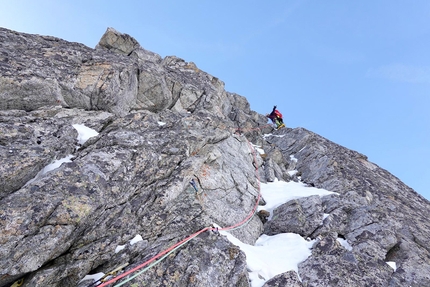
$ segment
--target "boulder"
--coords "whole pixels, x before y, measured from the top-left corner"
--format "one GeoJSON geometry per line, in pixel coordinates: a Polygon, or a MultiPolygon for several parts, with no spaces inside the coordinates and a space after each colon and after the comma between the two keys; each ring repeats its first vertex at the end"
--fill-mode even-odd
{"type": "Polygon", "coordinates": [[[115,53],[123,54],[128,56],[136,49],[140,47],[140,45],[134,38],[127,34],[120,33],[113,28],[109,27],[104,34],[95,49],[106,49],[115,53]]]}
{"type": "Polygon", "coordinates": [[[264,234],[270,235],[274,235],[282,233],[296,233],[306,238],[312,234],[319,225],[321,225],[323,217],[323,211],[320,196],[315,195],[311,196],[289,201],[276,208],[273,212],[272,219],[265,224],[264,229],[264,234]]]}
{"type": "Polygon", "coordinates": [[[263,286],[264,287],[286,287],[284,286],[293,287],[303,287],[303,286],[296,272],[294,271],[289,271],[284,273],[277,275],[271,279],[266,282],[263,286]]]}

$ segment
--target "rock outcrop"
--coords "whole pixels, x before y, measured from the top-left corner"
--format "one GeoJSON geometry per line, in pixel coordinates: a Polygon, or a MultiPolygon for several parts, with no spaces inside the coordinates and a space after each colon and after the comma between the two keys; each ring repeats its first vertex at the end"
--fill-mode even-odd
{"type": "MultiPolygon", "coordinates": [[[[279,275],[266,282],[266,286],[424,286],[430,286],[430,203],[388,172],[368,161],[364,155],[347,149],[302,128],[274,130],[266,124],[266,117],[251,110],[246,98],[224,90],[224,82],[198,69],[196,65],[173,56],[163,58],[141,47],[135,39],[109,28],[95,49],[51,37],[20,33],[0,28],[0,204],[0,287],[24,279],[23,286],[89,286],[93,281],[81,281],[85,275],[109,271],[128,262],[126,269],[131,269],[188,236],[215,223],[222,226],[231,226],[246,218],[258,199],[259,181],[296,180],[337,193],[323,198],[316,196],[291,201],[277,207],[271,220],[265,212],[254,215],[245,227],[230,232],[247,244],[253,244],[260,235],[293,232],[316,240],[310,257],[299,265],[298,273],[291,271],[279,275]],[[85,125],[99,134],[79,144],[75,124],[85,125]],[[69,160],[55,169],[42,173],[45,166],[66,156],[69,160]],[[256,153],[253,143],[263,147],[265,154],[256,153]],[[398,268],[394,271],[386,261],[396,262],[398,268]],[[348,241],[348,248],[340,244],[340,240],[348,241]],[[196,181],[196,189],[189,183],[196,181]]],[[[249,286],[245,254],[216,231],[205,231],[149,270],[133,279],[127,286],[249,286]]]]}
{"type": "MultiPolygon", "coordinates": [[[[430,286],[430,243],[425,239],[430,237],[430,223],[428,219],[430,214],[429,202],[388,172],[367,160],[366,156],[354,151],[349,150],[302,128],[283,130],[283,137],[266,137],[268,143],[277,147],[286,158],[293,155],[297,161],[291,163],[300,172],[301,180],[311,185],[339,193],[322,198],[323,212],[328,215],[324,220],[322,225],[309,232],[301,234],[319,239],[313,250],[313,255],[299,265],[299,274],[306,286],[430,286]],[[337,238],[346,239],[353,249],[348,250],[338,244],[337,238]],[[398,265],[395,271],[385,263],[391,261],[398,265]]],[[[275,210],[292,222],[287,228],[296,228],[299,216],[301,215],[303,229],[312,224],[312,216],[301,210],[305,204],[289,202],[275,210]]],[[[319,203],[317,199],[314,205],[315,213],[319,211],[319,203]]],[[[283,224],[279,223],[272,233],[283,224]]],[[[296,230],[297,234],[306,230],[296,230]]],[[[304,202],[309,202],[310,198],[304,202]]]]}

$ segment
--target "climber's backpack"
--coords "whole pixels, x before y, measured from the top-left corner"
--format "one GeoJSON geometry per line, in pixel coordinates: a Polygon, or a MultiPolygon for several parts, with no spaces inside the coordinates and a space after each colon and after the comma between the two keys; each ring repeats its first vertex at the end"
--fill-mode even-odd
{"type": "Polygon", "coordinates": [[[277,110],[275,110],[275,114],[278,118],[282,118],[282,114],[277,110]]]}

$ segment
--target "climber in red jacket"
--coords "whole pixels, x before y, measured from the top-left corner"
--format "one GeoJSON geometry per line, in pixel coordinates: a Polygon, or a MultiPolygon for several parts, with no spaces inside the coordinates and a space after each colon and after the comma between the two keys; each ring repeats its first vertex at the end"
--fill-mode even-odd
{"type": "Polygon", "coordinates": [[[282,115],[276,108],[277,108],[275,105],[271,113],[266,115],[267,118],[271,119],[271,121],[275,124],[278,129],[285,126],[283,122],[282,115]]]}

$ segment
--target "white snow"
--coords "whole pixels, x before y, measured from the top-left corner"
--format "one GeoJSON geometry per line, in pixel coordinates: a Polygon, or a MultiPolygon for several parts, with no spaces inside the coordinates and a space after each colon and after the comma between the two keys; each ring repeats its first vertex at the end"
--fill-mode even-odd
{"type": "Polygon", "coordinates": [[[141,235],[137,234],[131,241],[130,239],[130,245],[134,245],[136,243],[140,241],[143,241],[143,237],[142,239],[141,235]]]}
{"type": "Polygon", "coordinates": [[[273,236],[263,235],[259,238],[254,246],[243,243],[232,235],[224,231],[219,231],[224,235],[234,244],[240,247],[240,248],[246,255],[248,269],[252,287],[262,287],[266,281],[275,276],[290,270],[298,271],[298,264],[311,255],[311,248],[314,242],[315,241],[307,241],[298,234],[290,233],[279,234],[273,236]]]}
{"type": "Polygon", "coordinates": [[[391,261],[387,261],[389,262],[386,262],[394,271],[395,272],[397,268],[396,266],[396,262],[391,261]]]}
{"type": "Polygon", "coordinates": [[[294,155],[290,155],[291,162],[292,161],[297,162],[298,161],[297,157],[296,159],[294,155]]]}
{"type": "MultiPolygon", "coordinates": [[[[129,241],[129,244],[132,245],[133,245],[140,241],[143,241],[143,237],[142,239],[141,235],[137,234],[134,238],[129,241]]],[[[123,244],[125,245],[118,245],[115,250],[115,253],[117,253],[126,248],[127,244],[123,244]]]]}
{"type": "Polygon", "coordinates": [[[115,253],[117,253],[124,249],[126,246],[127,245],[118,245],[115,250],[115,253]]]}
{"type": "Polygon", "coordinates": [[[82,145],[90,138],[98,135],[99,133],[93,129],[89,128],[84,125],[80,124],[73,124],[75,125],[71,125],[77,130],[78,134],[78,138],[77,138],[80,145],[82,145]]]}
{"type": "MultiPolygon", "coordinates": [[[[71,125],[78,131],[78,137],[77,137],[79,144],[83,144],[90,138],[99,135],[97,134],[99,133],[92,129],[80,124],[73,124],[75,125],[71,125]]],[[[61,164],[67,162],[71,162],[71,159],[75,156],[71,155],[69,155],[64,158],[57,160],[54,161],[50,164],[45,167],[32,179],[27,182],[26,185],[35,181],[48,172],[53,170],[61,166],[61,164]]]]}
{"type": "Polygon", "coordinates": [[[67,162],[71,162],[71,159],[75,156],[71,155],[69,155],[64,158],[57,160],[48,165],[42,170],[42,174],[44,174],[61,166],[61,164],[67,162]]]}
{"type": "MultiPolygon", "coordinates": [[[[137,234],[134,238],[129,241],[129,244],[132,245],[133,245],[140,241],[143,241],[143,237],[142,239],[141,235],[137,234]]],[[[117,253],[126,248],[127,246],[127,244],[123,244],[125,245],[118,245],[115,250],[115,253],[117,253]]]]}
{"type": "Polygon", "coordinates": [[[48,172],[53,170],[61,166],[61,164],[67,162],[71,162],[71,159],[75,156],[71,155],[69,155],[64,158],[57,160],[54,161],[50,164],[46,166],[32,179],[27,182],[26,185],[31,183],[35,181],[48,172]]]}
{"type": "Polygon", "coordinates": [[[280,137],[281,138],[285,136],[286,135],[278,135],[268,134],[264,134],[263,137],[265,139],[269,137],[280,137]]]}
{"type": "Polygon", "coordinates": [[[268,211],[272,214],[275,208],[290,200],[308,196],[315,195],[323,196],[336,193],[325,190],[313,187],[307,187],[304,183],[292,182],[285,182],[276,180],[272,183],[260,183],[261,190],[261,194],[266,202],[266,206],[259,206],[258,210],[264,210],[268,211]]]}
{"type": "Polygon", "coordinates": [[[352,246],[347,242],[347,240],[341,238],[337,238],[337,241],[346,249],[350,251],[352,250],[352,246]]]}
{"type": "Polygon", "coordinates": [[[265,154],[265,152],[260,146],[252,144],[253,148],[261,155],[265,154]]]}
{"type": "MultiPolygon", "coordinates": [[[[243,243],[228,232],[224,231],[219,231],[224,235],[234,244],[238,246],[246,254],[247,260],[247,264],[252,287],[261,287],[268,280],[279,274],[292,270],[298,272],[298,264],[308,258],[311,254],[311,250],[314,240],[308,241],[299,235],[292,233],[288,233],[278,234],[273,236],[263,235],[259,238],[254,246],[243,243]]],[[[261,194],[266,202],[266,206],[259,206],[259,210],[267,210],[272,215],[274,209],[290,200],[313,195],[323,196],[335,193],[325,190],[307,186],[303,183],[291,182],[285,182],[276,180],[272,183],[261,183],[260,188],[261,194]]],[[[85,126],[76,124],[72,126],[78,131],[78,141],[82,146],[89,138],[99,135],[96,131],[85,126]]],[[[64,162],[70,161],[73,156],[69,155],[68,157],[56,161],[44,168],[41,172],[42,174],[58,167],[64,162]]],[[[96,281],[103,277],[105,273],[99,273],[85,276],[81,281],[92,279],[96,281]]],[[[141,235],[137,234],[129,243],[131,245],[143,240],[141,235]]],[[[340,238],[338,240],[346,249],[351,250],[352,248],[347,241],[340,238]]],[[[126,245],[118,245],[114,251],[117,253],[126,248],[126,245]]],[[[264,150],[255,145],[254,148],[261,154],[265,154],[264,150]]],[[[395,270],[396,270],[396,262],[386,262],[395,270]]],[[[293,161],[297,161],[293,154],[290,158],[293,161]]],[[[294,175],[297,171],[289,171],[290,175],[294,175]]],[[[161,126],[166,124],[162,122],[157,123],[161,126]]],[[[323,220],[329,215],[324,214],[323,220]]],[[[270,134],[264,137],[274,136],[270,134]]]]}
{"type": "Polygon", "coordinates": [[[288,174],[291,176],[295,175],[295,173],[296,175],[298,171],[296,170],[291,170],[293,171],[288,171],[288,174]]]}
{"type": "Polygon", "coordinates": [[[166,123],[159,121],[158,122],[159,127],[160,126],[164,126],[166,123]]]}
{"type": "Polygon", "coordinates": [[[93,282],[95,282],[102,278],[102,277],[106,275],[105,274],[101,272],[99,273],[88,275],[87,275],[78,283],[80,283],[87,280],[93,280],[93,282]]]}
{"type": "MultiPolygon", "coordinates": [[[[268,280],[279,274],[292,270],[298,272],[298,264],[308,258],[311,254],[311,250],[314,240],[310,241],[306,240],[298,234],[290,233],[279,234],[273,236],[263,235],[259,238],[254,246],[243,243],[232,235],[225,231],[219,231],[224,235],[234,244],[238,246],[246,254],[247,260],[247,265],[252,287],[261,287],[268,280]]],[[[268,184],[261,183],[261,193],[266,202],[266,206],[260,206],[259,210],[264,209],[272,213],[275,208],[284,203],[292,199],[314,195],[324,196],[335,193],[325,190],[306,186],[302,183],[290,182],[276,181],[268,184]]]]}

